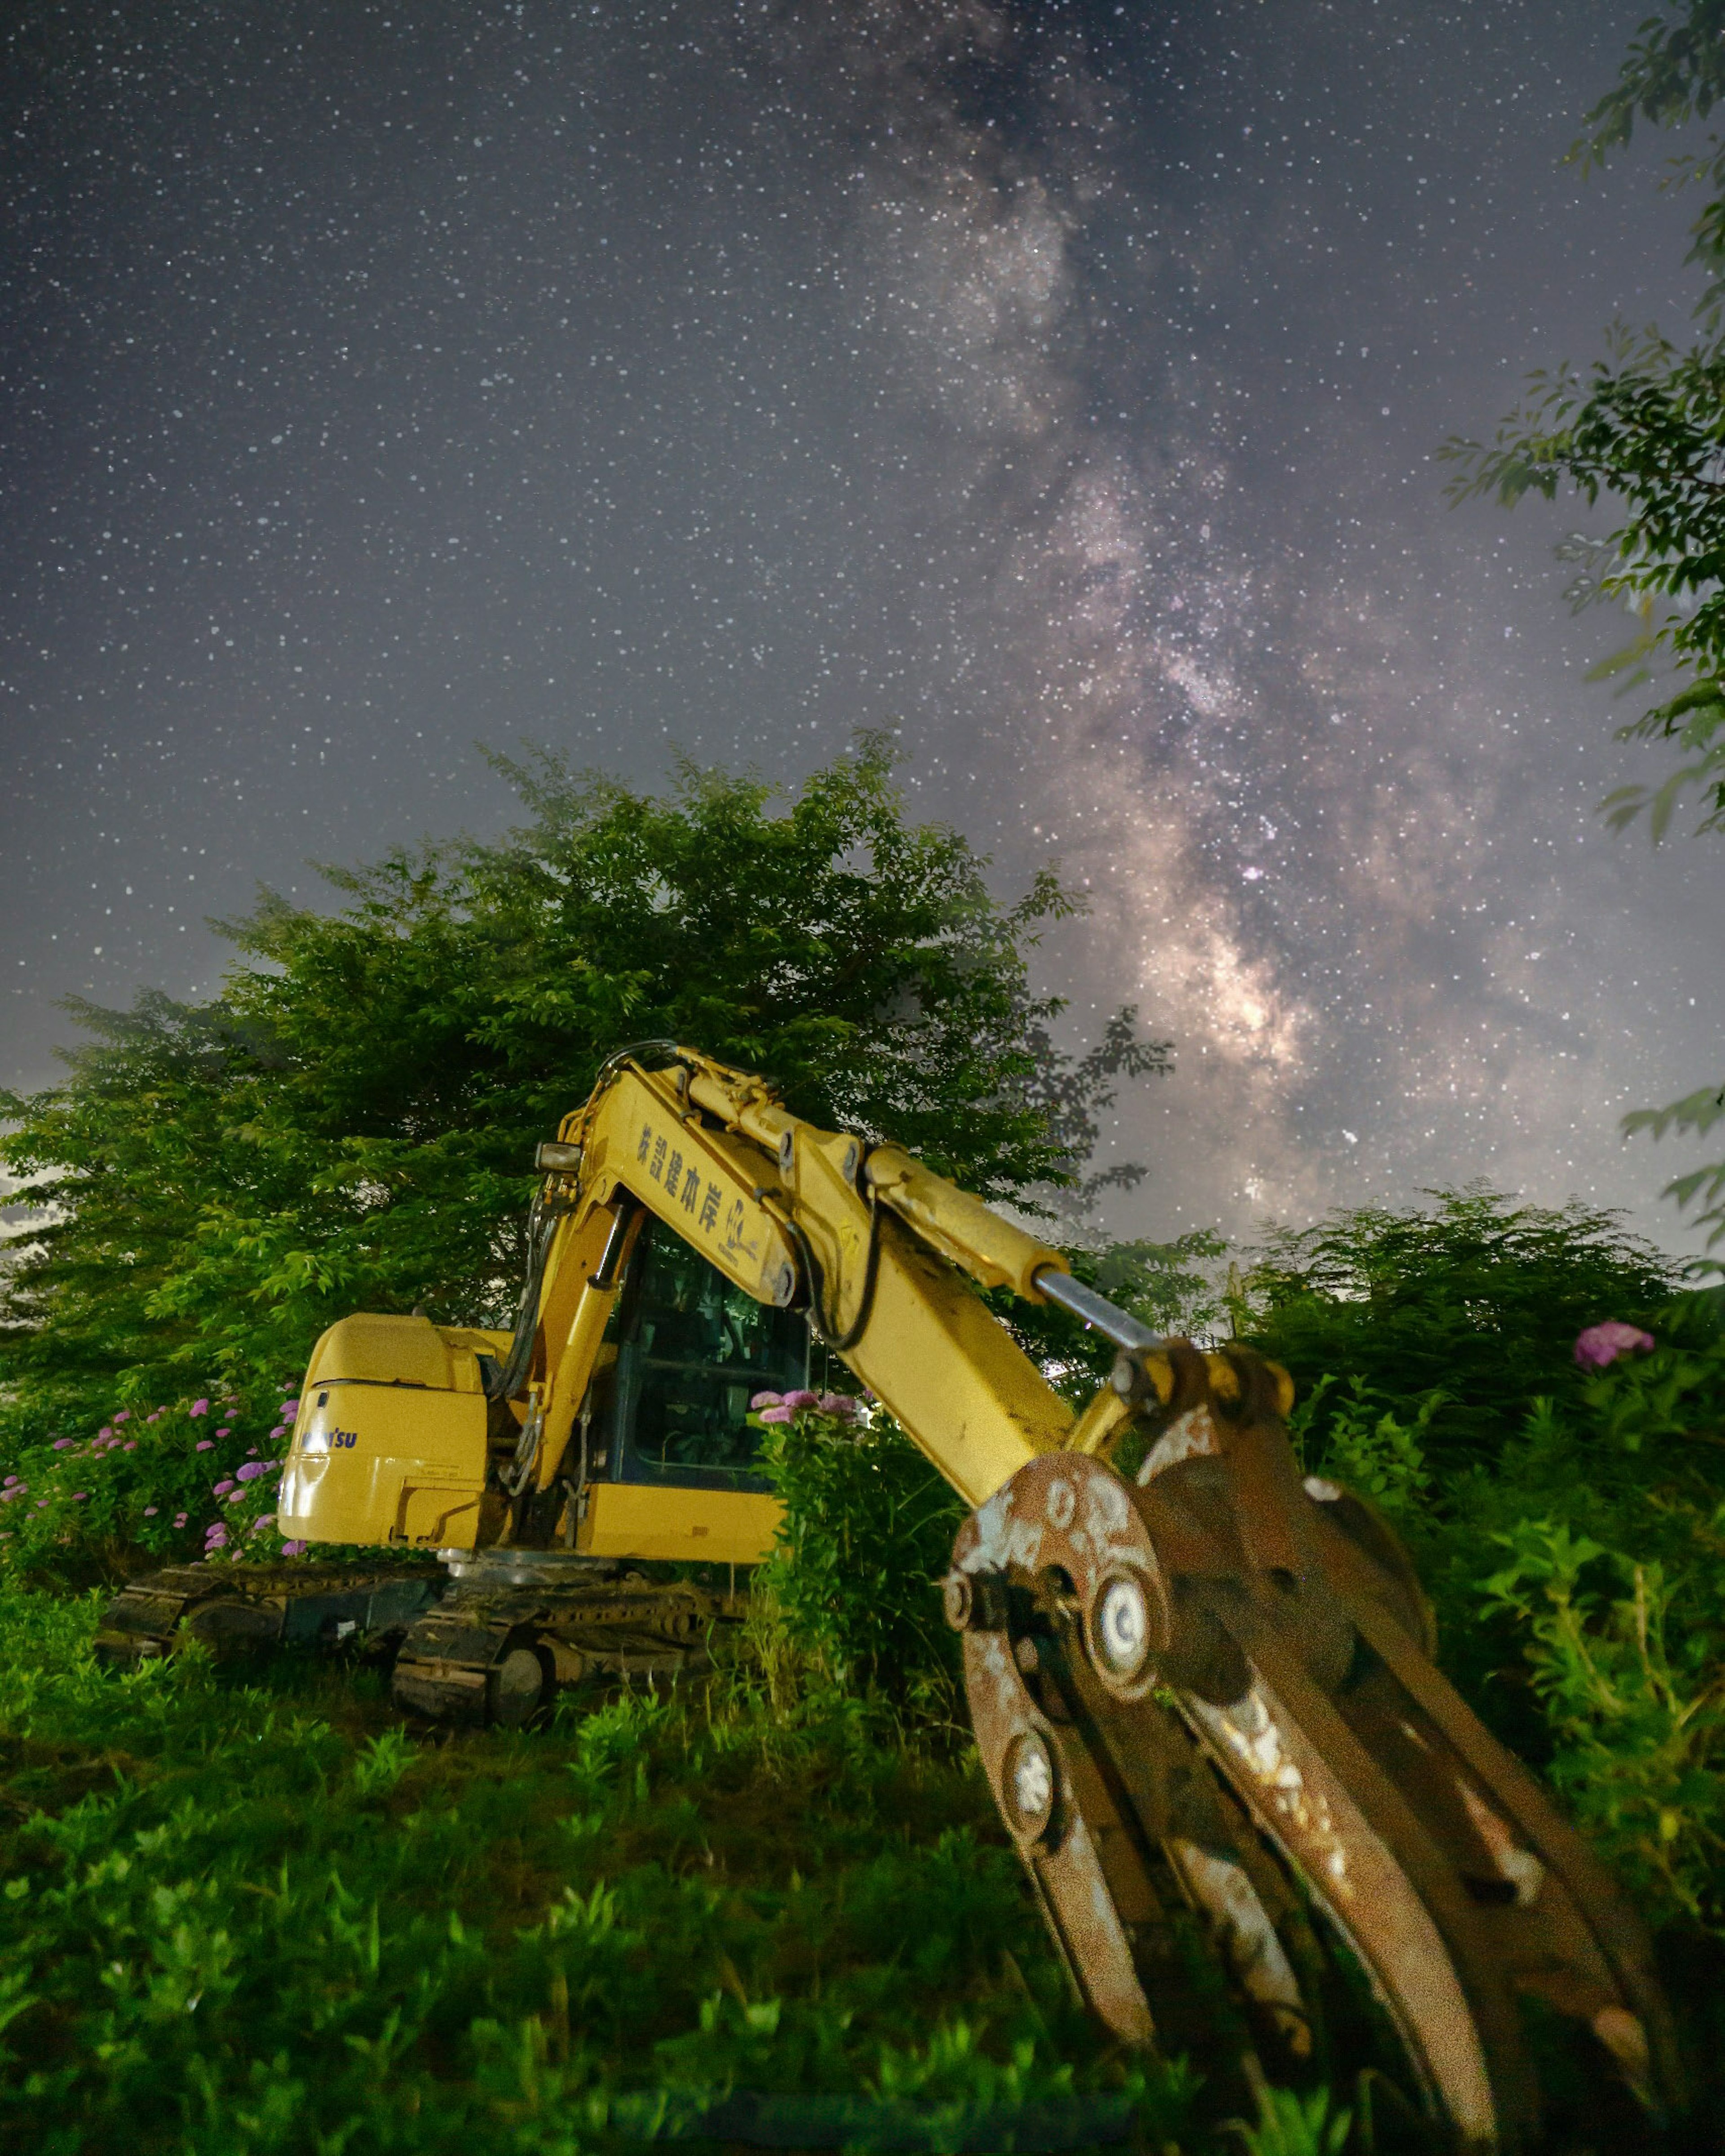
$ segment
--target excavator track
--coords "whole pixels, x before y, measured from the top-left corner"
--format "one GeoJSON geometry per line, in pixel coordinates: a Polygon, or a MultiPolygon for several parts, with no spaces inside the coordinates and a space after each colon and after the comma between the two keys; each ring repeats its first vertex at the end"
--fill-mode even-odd
{"type": "Polygon", "coordinates": [[[519,1566],[512,1581],[505,1553],[497,1565],[458,1581],[445,1599],[413,1625],[396,1658],[393,1680],[394,1702],[407,1713],[449,1724],[519,1726],[550,1702],[557,1689],[598,1678],[659,1681],[696,1673],[710,1666],[714,1628],[735,1622],[742,1611],[737,1600],[691,1583],[657,1583],[634,1575],[593,1578],[593,1566],[561,1578],[554,1564],[519,1566]]]}
{"type": "Polygon", "coordinates": [[[275,1645],[334,1645],[348,1640],[374,1645],[399,1635],[447,1592],[449,1582],[440,1568],[381,1564],[309,1564],[302,1560],[274,1564],[192,1564],[168,1568],[129,1583],[105,1609],[92,1644],[97,1659],[110,1667],[128,1668],[170,1653],[181,1638],[198,1639],[220,1654],[275,1645]]]}
{"type": "Polygon", "coordinates": [[[99,1661],[121,1669],[167,1655],[187,1638],[227,1654],[275,1645],[394,1647],[393,1697],[403,1712],[455,1725],[519,1725],[551,1701],[557,1688],[603,1678],[655,1681],[706,1669],[714,1627],[737,1622],[742,1604],[697,1584],[649,1580],[620,1565],[569,1559],[556,1553],[496,1551],[459,1563],[453,1580],[443,1568],[337,1564],[198,1564],[172,1568],[129,1584],[106,1608],[93,1644],[99,1661]]]}
{"type": "Polygon", "coordinates": [[[1419,2146],[1471,2153],[1643,2147],[1683,2107],[1682,2076],[1645,1930],[1626,1899],[1528,1774],[1486,1732],[1428,1658],[1429,1619],[1393,1537],[1371,1509],[1332,1483],[1301,1479],[1280,1420],[1276,1372],[1243,1352],[1209,1358],[1172,1343],[1173,1397],[1152,1396],[1138,1426],[1148,1450],[1045,1454],[1021,1470],[961,1529],[947,1591],[948,1618],[961,1632],[972,1723],[999,1809],[1076,1980],[1095,2010],[1126,2041],[1182,2046],[1181,2002],[1168,1944],[1194,1916],[1206,1929],[1240,2009],[1235,2061],[1244,2082],[1384,2072],[1419,2146]]]}

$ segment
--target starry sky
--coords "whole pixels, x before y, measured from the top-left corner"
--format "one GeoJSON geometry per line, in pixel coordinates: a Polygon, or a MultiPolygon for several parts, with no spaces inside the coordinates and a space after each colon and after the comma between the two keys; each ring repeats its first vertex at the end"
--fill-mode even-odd
{"type": "Polygon", "coordinates": [[[867,724],[898,726],[913,810],[955,822],[991,855],[1003,895],[1050,857],[1091,901],[1038,956],[1080,1033],[1123,1002],[1177,1045],[1178,1076],[1124,1099],[1109,1143],[1152,1169],[1110,1223],[1128,1235],[1249,1224],[1481,1177],[1538,1200],[1619,1204],[1674,1250],[1693,1246],[1655,1192],[1686,1157],[1618,1140],[1618,1116],[1719,1075],[1700,986],[1716,965],[1725,846],[1611,836],[1591,812],[1609,788],[1662,767],[1609,737],[1627,711],[1583,676],[1625,637],[1621,616],[1569,616],[1555,548],[1582,511],[1444,506],[1441,439],[1490,429],[1532,366],[1593,355],[1615,314],[1681,331],[1695,294],[1681,262],[1688,205],[1658,193],[1659,141],[1587,182],[1558,162],[1645,11],[1645,0],[1129,0],[273,1],[70,0],[19,9],[0,48],[7,218],[0,231],[0,1083],[49,1083],[72,1028],[55,998],[213,992],[226,952],[207,919],[244,911],[259,879],[320,903],[312,860],[352,862],[424,835],[504,828],[514,804],[473,746],[537,740],[649,785],[678,752],[796,781],[867,724]]]}

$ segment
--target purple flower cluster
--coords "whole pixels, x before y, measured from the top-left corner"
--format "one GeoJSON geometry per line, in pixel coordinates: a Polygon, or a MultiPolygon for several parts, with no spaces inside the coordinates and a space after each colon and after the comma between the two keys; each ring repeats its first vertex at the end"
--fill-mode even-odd
{"type": "Polygon", "coordinates": [[[1656,1344],[1653,1337],[1643,1330],[1621,1321],[1609,1321],[1584,1330],[1576,1339],[1574,1353],[1576,1363],[1584,1370],[1602,1371],[1625,1353],[1652,1351],[1656,1344]]]}
{"type": "MultiPolygon", "coordinates": [[[[172,1478],[167,1493],[138,1486],[126,1471],[118,1481],[95,1482],[88,1471],[111,1455],[137,1452],[145,1426],[171,1420],[151,1445],[161,1447],[153,1460],[172,1476],[173,1461],[213,1450],[240,1433],[236,1419],[217,1425],[213,1436],[193,1436],[197,1425],[239,1409],[239,1397],[232,1394],[144,1409],[120,1409],[87,1440],[61,1436],[50,1441],[53,1467],[36,1474],[34,1492],[27,1473],[10,1472],[0,1478],[0,1506],[20,1506],[20,1517],[65,1542],[73,1532],[69,1524],[55,1527],[54,1507],[85,1506],[99,1513],[117,1506],[119,1517],[160,1524],[149,1532],[182,1533],[192,1525],[193,1507],[173,1506],[172,1478]],[[69,1490],[66,1485],[77,1477],[92,1486],[69,1490]]],[[[259,1445],[251,1445],[248,1458],[232,1469],[219,1471],[209,1494],[221,1509],[203,1531],[203,1555],[235,1554],[239,1538],[277,1532],[271,1478],[279,1477],[285,1462],[280,1457],[261,1458],[259,1445]]],[[[300,1404],[285,1384],[273,1440],[287,1436],[300,1404]]],[[[284,1554],[301,1555],[307,1546],[302,1542],[284,1542],[284,1554]]],[[[8,1532],[0,1541],[16,1539],[8,1532]]]]}
{"type": "Polygon", "coordinates": [[[852,1397],[829,1393],[818,1394],[806,1389],[798,1389],[783,1394],[771,1391],[759,1392],[752,1398],[750,1404],[763,1424],[783,1424],[792,1423],[798,1413],[811,1410],[830,1416],[848,1419],[858,1414],[859,1402],[852,1397]]]}

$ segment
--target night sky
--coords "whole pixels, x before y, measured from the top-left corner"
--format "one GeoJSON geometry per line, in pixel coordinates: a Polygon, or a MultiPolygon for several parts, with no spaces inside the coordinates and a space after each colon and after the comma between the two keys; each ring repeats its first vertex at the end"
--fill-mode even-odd
{"type": "Polygon", "coordinates": [[[678,751],[795,781],[868,724],[901,726],[911,803],[991,852],[1003,894],[1053,855],[1093,905],[1040,954],[1081,1029],[1122,1002],[1177,1044],[1178,1076],[1126,1101],[1114,1142],[1153,1169],[1111,1224],[1157,1235],[1482,1178],[1534,1198],[1625,1204],[1671,1249],[1693,1246],[1653,1194],[1688,1156],[1618,1141],[1618,1116],[1721,1075],[1702,983],[1717,972],[1725,845],[1609,834],[1592,804],[1663,760],[1609,741],[1627,709],[1582,676],[1625,635],[1622,616],[1569,617],[1553,542],[1588,520],[1578,507],[1445,510],[1439,441],[1490,429],[1531,366],[1593,356],[1614,313],[1683,333],[1695,287],[1681,265],[1691,204],[1656,192],[1662,140],[1585,182],[1558,161],[1617,64],[1646,0],[1144,5],[814,0],[804,5],[217,3],[28,6],[5,38],[0,505],[0,1083],[49,1083],[72,1029],[55,998],[213,991],[226,951],[205,920],[246,910],[259,878],[321,903],[310,859],[351,863],[429,834],[501,829],[513,803],[473,748],[537,738],[644,784],[678,751]]]}

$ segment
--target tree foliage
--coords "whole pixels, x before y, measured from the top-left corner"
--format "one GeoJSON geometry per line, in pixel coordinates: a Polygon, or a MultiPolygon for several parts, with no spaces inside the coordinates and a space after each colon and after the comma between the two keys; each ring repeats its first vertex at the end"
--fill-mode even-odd
{"type": "Polygon", "coordinates": [[[1027,966],[1040,927],[1076,904],[1047,871],[1013,905],[992,897],[981,859],[956,830],[907,820],[886,739],[870,737],[795,791],[683,765],[668,793],[644,794],[545,754],[492,760],[516,785],[529,819],[495,844],[465,839],[324,872],[340,903],[320,912],[266,892],[250,916],[227,927],[239,953],[218,1000],[194,1007],[150,993],[126,1014],[70,1006],[86,1034],[63,1084],[28,1098],[0,1095],[0,1161],[39,1182],[35,1233],[11,1258],[0,1331],[0,1431],[84,1435],[119,1407],[275,1384],[298,1368],[318,1330],[347,1310],[425,1308],[442,1321],[506,1322],[514,1298],[532,1147],[589,1089],[602,1059],[628,1041],[671,1036],[775,1077],[798,1113],[904,1143],[973,1190],[1029,1204],[1076,1178],[1115,1077],[1166,1066],[1167,1049],[1137,1041],[1127,1014],[1088,1058],[1065,1055],[1049,1038],[1061,1004],[1032,993],[1027,966]]]}
{"type": "MultiPolygon", "coordinates": [[[[1685,794],[1699,794],[1704,808],[1697,833],[1725,834],[1725,145],[1714,135],[1702,151],[1676,158],[1666,184],[1697,187],[1703,195],[1687,259],[1704,272],[1697,341],[1682,349],[1651,327],[1637,334],[1620,323],[1609,334],[1605,353],[1584,372],[1568,366],[1532,374],[1523,404],[1502,421],[1491,443],[1456,438],[1443,453],[1458,465],[1451,500],[1485,495],[1511,507],[1531,491],[1553,501],[1566,487],[1591,506],[1606,498],[1620,520],[1603,539],[1570,542],[1587,564],[1569,594],[1577,605],[1602,600],[1627,604],[1640,620],[1640,634],[1591,677],[1622,676],[1625,693],[1663,675],[1664,696],[1619,731],[1619,738],[1666,742],[1678,761],[1661,786],[1618,788],[1600,805],[1615,829],[1645,814],[1657,842],[1685,794]]],[[[1588,169],[1630,144],[1638,121],[1668,129],[1707,119],[1725,91],[1725,0],[1691,0],[1641,24],[1615,86],[1592,109],[1569,157],[1588,169]]],[[[1625,1120],[1625,1132],[1704,1132],[1725,1112],[1725,1088],[1707,1087],[1662,1109],[1639,1111],[1625,1120]]],[[[1699,1197],[1697,1224],[1709,1228],[1708,1248],[1725,1240],[1725,1161],[1676,1177],[1664,1191],[1682,1206],[1699,1197]]]]}
{"type": "Polygon", "coordinates": [[[1568,366],[1532,374],[1527,402],[1502,421],[1492,442],[1455,441],[1445,452],[1463,468],[1450,490],[1452,501],[1486,495],[1511,507],[1531,491],[1552,501],[1566,485],[1592,506],[1604,495],[1619,506],[1622,520],[1601,540],[1585,546],[1591,569],[1570,588],[1575,600],[1626,602],[1643,622],[1641,634],[1596,670],[1594,679],[1621,675],[1625,690],[1651,680],[1661,662],[1677,669],[1683,685],[1619,732],[1619,738],[1668,741],[1681,761],[1658,789],[1627,786],[1609,795],[1603,807],[1617,829],[1646,812],[1655,839],[1663,836],[1684,793],[1699,789],[1707,805],[1698,831],[1725,830],[1725,347],[1716,342],[1681,351],[1652,329],[1635,335],[1620,325],[1609,334],[1607,352],[1585,374],[1568,366]]]}
{"type": "Polygon", "coordinates": [[[1535,1397],[1578,1395],[1583,1381],[1572,1353],[1579,1332],[1609,1317],[1647,1322],[1677,1292],[1675,1268],[1648,1244],[1623,1230],[1615,1215],[1572,1203],[1558,1209],[1517,1205],[1502,1194],[1476,1188],[1430,1194],[1430,1209],[1344,1209],[1308,1229],[1273,1229],[1244,1277],[1235,1317],[1239,1333],[1290,1369],[1300,1392],[1309,1451],[1320,1452],[1341,1427],[1358,1424],[1368,1402],[1418,1432],[1424,1457],[1448,1468],[1493,1457],[1518,1430],[1535,1397]],[[1315,1399],[1327,1378],[1332,1390],[1315,1399]]]}

